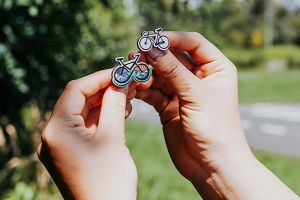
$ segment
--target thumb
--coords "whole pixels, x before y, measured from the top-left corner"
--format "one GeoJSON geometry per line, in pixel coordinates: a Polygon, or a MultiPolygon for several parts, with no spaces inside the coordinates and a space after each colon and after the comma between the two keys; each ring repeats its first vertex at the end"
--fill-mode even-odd
{"type": "Polygon", "coordinates": [[[125,130],[125,115],[126,101],[126,97],[128,90],[128,86],[124,87],[119,87],[111,86],[106,89],[106,90],[103,96],[101,109],[98,126],[98,132],[100,137],[101,137],[106,134],[113,135],[118,137],[119,135],[123,138],[125,130]]]}
{"type": "Polygon", "coordinates": [[[173,55],[171,51],[168,50],[164,51],[160,51],[160,50],[156,48],[152,48],[148,53],[147,51],[147,57],[150,63],[153,67],[157,74],[163,78],[172,86],[179,98],[179,99],[189,93],[197,80],[198,80],[191,71],[190,71],[173,55]]]}

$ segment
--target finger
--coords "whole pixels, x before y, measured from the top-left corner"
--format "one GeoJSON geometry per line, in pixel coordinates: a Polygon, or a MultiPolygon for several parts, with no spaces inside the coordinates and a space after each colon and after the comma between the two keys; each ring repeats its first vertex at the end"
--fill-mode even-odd
{"type": "Polygon", "coordinates": [[[100,90],[106,88],[111,82],[111,76],[112,68],[107,70],[99,71],[79,79],[75,80],[69,82],[66,87],[55,106],[54,113],[59,112],[66,114],[76,115],[81,114],[83,110],[85,105],[86,99],[96,94],[100,90]]]}
{"type": "Polygon", "coordinates": [[[170,50],[173,54],[185,67],[191,71],[195,67],[199,65],[200,64],[196,63],[186,51],[180,51],[176,49],[170,49],[170,50]]]}
{"type": "Polygon", "coordinates": [[[106,90],[103,96],[102,103],[101,111],[99,119],[98,130],[99,135],[115,135],[124,137],[125,110],[126,104],[126,95],[128,91],[128,87],[119,88],[117,87],[111,86],[106,89],[106,90]]]}
{"type": "Polygon", "coordinates": [[[38,146],[37,150],[37,154],[39,158],[41,158],[42,148],[42,144],[41,142],[38,146]]]}
{"type": "Polygon", "coordinates": [[[128,91],[127,98],[127,100],[133,100],[131,99],[135,98],[137,91],[135,88],[134,90],[128,91]]]}
{"type": "MultiPolygon", "coordinates": [[[[188,69],[191,71],[192,70],[199,64],[195,63],[187,52],[181,51],[175,49],[171,49],[171,51],[176,58],[188,69]]],[[[171,95],[175,92],[174,91],[170,84],[166,84],[168,83],[164,79],[159,76],[156,75],[156,73],[153,73],[153,82],[151,86],[151,88],[157,88],[161,90],[165,95],[171,95]]]]}
{"type": "Polygon", "coordinates": [[[139,83],[137,83],[137,87],[135,87],[139,90],[145,90],[149,88],[150,88],[154,80],[153,79],[153,74],[147,82],[139,83]]]}
{"type": "Polygon", "coordinates": [[[157,74],[166,80],[173,88],[175,92],[178,96],[180,99],[185,96],[186,96],[186,94],[190,93],[195,84],[198,79],[194,76],[192,72],[187,69],[169,50],[164,51],[164,52],[157,49],[158,48],[153,48],[148,52],[147,53],[147,57],[157,74]]]}
{"type": "Polygon", "coordinates": [[[147,89],[149,90],[138,91],[136,97],[136,98],[144,101],[150,105],[152,105],[158,113],[160,113],[165,109],[168,104],[170,100],[170,98],[166,96],[158,90],[154,89],[147,89]]]}
{"type": "Polygon", "coordinates": [[[136,89],[137,84],[138,83],[133,81],[129,84],[128,91],[129,92],[136,89]]]}
{"type": "Polygon", "coordinates": [[[156,74],[154,74],[153,77],[153,82],[151,86],[151,88],[155,89],[159,89],[163,94],[169,96],[169,95],[173,95],[174,94],[174,90],[171,85],[166,82],[166,80],[156,74]]]}
{"type": "Polygon", "coordinates": [[[97,126],[98,126],[100,111],[101,113],[101,106],[97,106],[99,107],[96,107],[91,110],[90,111],[88,116],[86,120],[85,121],[85,125],[89,130],[90,128],[90,132],[93,133],[95,132],[97,126]]]}
{"type": "Polygon", "coordinates": [[[137,51],[139,52],[130,52],[128,55],[128,59],[130,60],[134,59],[134,54],[138,53],[142,54],[141,55],[138,61],[140,62],[144,62],[147,63],[147,59],[145,53],[141,51],[137,51]]]}
{"type": "MultiPolygon", "coordinates": [[[[152,78],[148,81],[145,83],[138,83],[137,88],[139,90],[145,90],[151,87],[161,89],[161,90],[164,94],[169,95],[173,94],[174,92],[173,88],[168,84],[167,85],[166,81],[158,76],[157,77],[155,72],[153,72],[152,78]]],[[[180,51],[175,49],[171,49],[171,51],[174,55],[184,66],[190,70],[191,70],[199,64],[195,63],[187,52],[180,51]]]]}
{"type": "Polygon", "coordinates": [[[126,104],[125,116],[126,120],[130,115],[132,111],[132,106],[129,100],[126,104]]]}
{"type": "Polygon", "coordinates": [[[104,91],[102,90],[101,90],[95,94],[87,99],[86,100],[85,106],[84,107],[81,113],[82,116],[85,120],[88,116],[90,111],[96,107],[100,106],[101,104],[104,91]]]}
{"type": "Polygon", "coordinates": [[[193,32],[183,32],[167,31],[163,33],[170,39],[170,48],[176,49],[181,51],[185,51],[189,53],[193,59],[194,60],[200,64],[205,64],[220,59],[224,59],[225,57],[221,51],[206,39],[199,33],[193,32]]]}

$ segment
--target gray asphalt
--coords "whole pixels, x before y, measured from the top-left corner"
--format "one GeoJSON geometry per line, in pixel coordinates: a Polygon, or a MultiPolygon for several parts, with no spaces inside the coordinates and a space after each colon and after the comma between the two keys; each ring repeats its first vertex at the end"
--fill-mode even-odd
{"type": "MultiPolygon", "coordinates": [[[[287,105],[265,104],[253,104],[249,105],[241,105],[240,108],[244,128],[248,142],[254,149],[262,150],[270,152],[274,152],[285,155],[300,157],[300,105],[287,105]]],[[[131,114],[131,118],[147,121],[151,123],[158,124],[160,123],[158,115],[152,107],[139,100],[132,100],[133,110],[131,114]]]]}

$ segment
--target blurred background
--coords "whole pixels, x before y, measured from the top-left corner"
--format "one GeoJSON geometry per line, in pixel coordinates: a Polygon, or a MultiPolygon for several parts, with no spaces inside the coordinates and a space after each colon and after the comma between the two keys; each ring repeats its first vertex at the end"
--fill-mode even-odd
{"type": "MultiPolygon", "coordinates": [[[[243,122],[247,137],[256,156],[291,188],[300,195],[300,146],[300,0],[125,0],[0,0],[0,167],[0,199],[18,199],[22,200],[41,199],[62,199],[56,187],[36,157],[35,150],[40,141],[40,134],[54,104],[67,81],[98,70],[114,66],[114,57],[121,56],[126,57],[129,51],[136,50],[136,42],[142,30],[153,30],[158,27],[168,30],[196,31],[201,33],[220,48],[237,66],[239,73],[239,92],[243,122]]],[[[168,155],[156,114],[151,108],[138,101],[134,101],[135,106],[131,118],[127,123],[127,139],[129,148],[139,170],[139,178],[138,199],[200,199],[191,185],[177,173],[168,155]]]]}

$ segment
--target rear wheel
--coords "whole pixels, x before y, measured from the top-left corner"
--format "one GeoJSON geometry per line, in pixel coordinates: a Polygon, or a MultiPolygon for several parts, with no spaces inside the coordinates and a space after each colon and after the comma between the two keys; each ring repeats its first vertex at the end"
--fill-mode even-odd
{"type": "Polygon", "coordinates": [[[147,64],[143,63],[137,63],[139,64],[135,67],[134,72],[133,78],[138,82],[144,82],[148,81],[152,74],[152,70],[150,69],[149,68],[147,64]]]}

